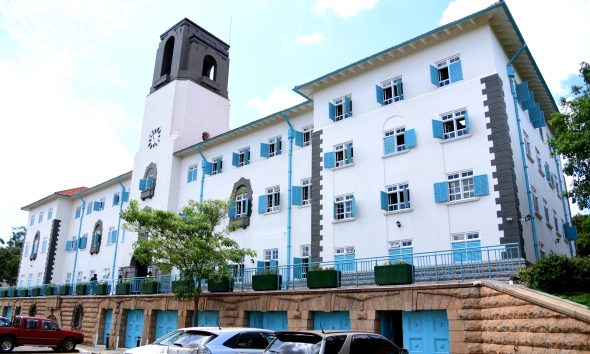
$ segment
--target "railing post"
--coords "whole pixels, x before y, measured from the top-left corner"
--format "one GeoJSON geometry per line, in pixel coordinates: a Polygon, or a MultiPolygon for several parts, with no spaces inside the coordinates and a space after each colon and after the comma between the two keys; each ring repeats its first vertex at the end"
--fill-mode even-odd
{"type": "Polygon", "coordinates": [[[434,257],[435,261],[435,280],[437,284],[438,282],[438,255],[435,251],[434,257]]]}
{"type": "Polygon", "coordinates": [[[487,254],[488,270],[488,278],[491,278],[492,271],[491,268],[491,262],[489,250],[489,247],[486,247],[487,254]]]}

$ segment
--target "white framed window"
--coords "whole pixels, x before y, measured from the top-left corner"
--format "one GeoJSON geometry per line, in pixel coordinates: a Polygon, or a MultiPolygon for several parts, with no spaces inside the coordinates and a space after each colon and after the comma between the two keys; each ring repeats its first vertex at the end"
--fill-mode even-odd
{"type": "Polygon", "coordinates": [[[461,80],[463,79],[462,74],[461,64],[460,57],[456,55],[440,61],[436,62],[434,67],[431,65],[431,82],[439,87],[442,87],[461,80]]]}
{"type": "Polygon", "coordinates": [[[479,240],[480,236],[478,232],[469,232],[465,233],[456,233],[451,235],[451,241],[454,242],[462,242],[466,241],[479,240]]]}
{"type": "Polygon", "coordinates": [[[48,252],[47,251],[48,243],[48,238],[45,237],[42,242],[41,252],[44,253],[48,252]]]}
{"type": "Polygon", "coordinates": [[[103,268],[102,276],[102,280],[109,280],[110,276],[110,268],[103,268]]]}
{"type": "Polygon", "coordinates": [[[305,178],[301,180],[301,188],[302,196],[301,205],[309,205],[311,202],[311,178],[305,178]]]}
{"type": "Polygon", "coordinates": [[[532,194],[533,204],[535,214],[539,217],[540,217],[539,206],[538,196],[534,194],[532,194]]]}
{"type": "Polygon", "coordinates": [[[212,173],[210,174],[214,175],[222,173],[223,167],[223,161],[221,156],[213,159],[212,168],[212,173]]]}
{"type": "Polygon", "coordinates": [[[402,151],[406,149],[405,140],[405,126],[401,126],[403,127],[398,127],[384,132],[384,139],[390,138],[393,146],[389,150],[393,151],[388,151],[387,147],[385,153],[390,153],[402,151]]]}
{"type": "Polygon", "coordinates": [[[353,142],[347,142],[340,144],[334,146],[335,152],[335,166],[338,167],[348,165],[354,162],[353,142]]]}
{"type": "Polygon", "coordinates": [[[352,117],[352,104],[351,95],[347,95],[334,99],[329,105],[329,118],[334,121],[340,121],[344,119],[352,117]]]}
{"type": "Polygon", "coordinates": [[[473,171],[464,171],[460,172],[455,172],[447,175],[448,186],[449,190],[449,200],[453,201],[471,198],[475,197],[474,182],[473,175],[473,171]]]}
{"type": "Polygon", "coordinates": [[[389,241],[388,244],[389,249],[397,249],[402,248],[413,247],[413,243],[412,239],[403,239],[405,240],[401,240],[389,241]]]}
{"type": "Polygon", "coordinates": [[[310,256],[310,245],[308,244],[306,245],[302,245],[301,248],[301,257],[306,258],[306,257],[309,258],[310,256]]]}
{"type": "Polygon", "coordinates": [[[307,272],[310,267],[311,260],[310,259],[310,245],[308,244],[306,245],[302,245],[301,248],[301,268],[300,272],[301,274],[297,277],[303,279],[307,278],[307,272]]]}
{"type": "Polygon", "coordinates": [[[104,197],[100,199],[98,203],[98,210],[100,211],[104,210],[105,206],[106,198],[104,198],[104,197]]]}
{"type": "Polygon", "coordinates": [[[382,104],[386,105],[403,100],[403,85],[402,78],[403,77],[399,76],[394,78],[383,81],[380,83],[381,88],[382,104]]]}
{"type": "Polygon", "coordinates": [[[278,261],[279,253],[278,247],[273,249],[265,249],[264,252],[264,266],[268,268],[269,267],[271,266],[271,261],[278,261]]]}
{"type": "Polygon", "coordinates": [[[410,192],[408,183],[401,183],[399,184],[391,185],[387,187],[387,211],[394,211],[408,209],[410,208],[410,192]]]}
{"type": "Polygon", "coordinates": [[[523,131],[523,137],[525,148],[526,154],[529,159],[533,162],[534,162],[532,157],[531,146],[528,135],[527,133],[523,131]]]}
{"type": "Polygon", "coordinates": [[[197,180],[198,166],[199,165],[195,164],[190,166],[189,165],[187,172],[187,183],[189,183],[193,182],[197,180]]]}
{"type": "Polygon", "coordinates": [[[268,141],[268,157],[272,157],[280,154],[280,152],[282,148],[282,143],[281,138],[282,137],[279,136],[271,138],[268,141]]]}
{"type": "Polygon", "coordinates": [[[107,245],[114,244],[117,242],[117,231],[114,226],[112,226],[108,228],[107,241],[107,245]]]}
{"type": "Polygon", "coordinates": [[[341,196],[337,196],[334,200],[334,220],[343,220],[353,218],[355,214],[354,199],[353,193],[341,196]]]}
{"type": "Polygon", "coordinates": [[[39,211],[38,219],[38,223],[41,223],[43,220],[44,213],[42,210],[40,213],[39,211]]]}
{"type": "Polygon", "coordinates": [[[237,167],[240,167],[248,164],[249,162],[249,154],[250,148],[248,147],[247,147],[240,149],[237,153],[237,167]]]}
{"type": "Polygon", "coordinates": [[[336,255],[353,254],[355,253],[355,247],[353,246],[347,246],[345,247],[339,247],[335,248],[335,253],[336,255]]]}
{"type": "Polygon", "coordinates": [[[42,273],[39,272],[37,275],[36,284],[38,286],[42,285],[42,273]]]}
{"type": "Polygon", "coordinates": [[[444,139],[450,139],[454,138],[468,134],[468,128],[467,113],[466,109],[461,109],[455,111],[446,113],[440,116],[442,119],[444,139]]]}
{"type": "Polygon", "coordinates": [[[544,209],[544,213],[546,221],[547,224],[550,225],[549,210],[545,204],[544,209]]]}
{"type": "Polygon", "coordinates": [[[30,217],[30,221],[29,225],[31,226],[34,225],[35,219],[35,214],[32,214],[30,217]]]}
{"type": "Polygon", "coordinates": [[[81,207],[82,206],[77,206],[76,209],[75,213],[75,217],[76,219],[80,218],[82,212],[81,207]]]}
{"type": "Polygon", "coordinates": [[[544,178],[545,174],[543,170],[540,154],[539,150],[535,147],[536,156],[536,160],[538,168],[539,173],[540,173],[544,178]]]}
{"type": "Polygon", "coordinates": [[[313,128],[313,125],[308,125],[303,128],[303,147],[308,146],[311,144],[313,128]]]}
{"type": "Polygon", "coordinates": [[[247,207],[248,197],[247,193],[243,193],[241,194],[237,194],[235,199],[236,203],[236,212],[235,217],[238,218],[242,218],[247,216],[247,207]]]}
{"type": "Polygon", "coordinates": [[[48,211],[47,215],[47,219],[48,221],[53,219],[53,208],[50,208],[48,211]]]}
{"type": "Polygon", "coordinates": [[[556,232],[559,233],[559,225],[558,221],[557,214],[556,210],[553,210],[554,227],[555,227],[556,232]]]}
{"type": "Polygon", "coordinates": [[[270,187],[266,189],[266,212],[270,212],[277,211],[279,210],[280,202],[280,186],[273,186],[275,187],[270,187]]]}
{"type": "Polygon", "coordinates": [[[245,265],[243,260],[242,259],[242,263],[236,264],[231,265],[232,269],[234,282],[241,283],[245,282],[244,281],[245,269],[245,265]]]}

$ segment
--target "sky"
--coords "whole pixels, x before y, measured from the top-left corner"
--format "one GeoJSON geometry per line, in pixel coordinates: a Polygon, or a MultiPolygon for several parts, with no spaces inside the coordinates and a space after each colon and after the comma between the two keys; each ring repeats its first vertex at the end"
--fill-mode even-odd
{"type": "MultiPolygon", "coordinates": [[[[0,237],[7,239],[13,226],[26,225],[27,214],[21,207],[60,190],[83,186],[89,187],[130,170],[138,145],[145,100],[150,88],[159,36],[181,19],[188,18],[230,44],[229,94],[231,105],[230,127],[234,128],[303,101],[291,88],[488,6],[494,1],[484,0],[222,0],[213,1],[99,0],[70,1],[52,0],[0,0],[0,139],[0,237]]],[[[555,99],[568,94],[568,87],[576,80],[580,61],[590,61],[590,0],[507,0],[508,5],[555,99]]]]}

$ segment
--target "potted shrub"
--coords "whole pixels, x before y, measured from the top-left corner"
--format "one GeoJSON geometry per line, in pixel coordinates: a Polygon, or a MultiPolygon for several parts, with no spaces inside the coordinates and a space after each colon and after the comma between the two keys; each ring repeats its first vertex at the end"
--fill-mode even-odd
{"type": "Polygon", "coordinates": [[[87,293],[88,284],[85,282],[81,282],[77,284],[76,285],[75,289],[76,295],[86,295],[87,293]]]}
{"type": "Polygon", "coordinates": [[[213,293],[218,292],[232,292],[233,290],[233,279],[229,277],[221,277],[223,278],[217,280],[215,279],[209,279],[208,282],[208,291],[213,293]]]}
{"type": "Polygon", "coordinates": [[[7,293],[6,296],[9,297],[15,297],[16,291],[15,287],[10,287],[7,289],[7,293]]]}
{"type": "Polygon", "coordinates": [[[100,282],[94,285],[94,294],[97,295],[107,295],[108,289],[108,284],[105,282],[100,282]]]}
{"type": "Polygon", "coordinates": [[[321,269],[318,268],[307,272],[307,287],[311,289],[322,288],[336,288],[340,286],[341,272],[333,268],[329,268],[321,269]]]}
{"type": "Polygon", "coordinates": [[[174,294],[178,288],[185,288],[187,291],[192,289],[194,283],[191,281],[187,279],[180,279],[172,281],[171,286],[171,290],[174,294]]]}
{"type": "Polygon", "coordinates": [[[70,285],[68,284],[63,284],[59,287],[58,291],[58,295],[69,295],[70,293],[70,285]]]}
{"type": "Polygon", "coordinates": [[[379,285],[411,284],[413,281],[414,270],[414,266],[405,262],[402,260],[398,260],[395,264],[377,265],[374,267],[375,283],[379,285]]]}
{"type": "Polygon", "coordinates": [[[46,284],[43,286],[44,294],[45,296],[49,296],[54,295],[54,285],[52,284],[46,284]]]}
{"type": "Polygon", "coordinates": [[[118,295],[128,295],[130,292],[130,285],[129,281],[123,281],[117,284],[116,285],[115,290],[115,294],[118,295]]]}
{"type": "Polygon", "coordinates": [[[41,287],[37,286],[33,287],[34,288],[29,289],[30,296],[35,297],[41,296],[41,287]]]}
{"type": "Polygon", "coordinates": [[[157,294],[158,292],[158,282],[157,278],[149,277],[147,277],[142,285],[141,289],[141,293],[144,294],[157,294]]]}
{"type": "Polygon", "coordinates": [[[252,289],[256,291],[271,290],[281,290],[282,276],[277,274],[275,270],[270,270],[268,269],[260,274],[256,274],[252,276],[252,289]]]}

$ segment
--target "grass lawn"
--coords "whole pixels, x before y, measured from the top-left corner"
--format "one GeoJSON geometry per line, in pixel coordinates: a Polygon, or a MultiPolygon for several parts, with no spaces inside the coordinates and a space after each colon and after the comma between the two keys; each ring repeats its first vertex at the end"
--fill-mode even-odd
{"type": "Polygon", "coordinates": [[[590,293],[575,293],[571,294],[560,294],[559,296],[562,298],[581,304],[586,306],[590,308],[590,293]]]}

